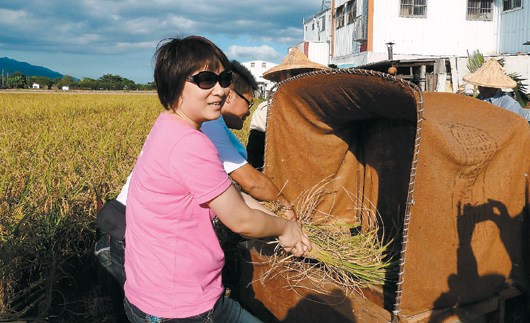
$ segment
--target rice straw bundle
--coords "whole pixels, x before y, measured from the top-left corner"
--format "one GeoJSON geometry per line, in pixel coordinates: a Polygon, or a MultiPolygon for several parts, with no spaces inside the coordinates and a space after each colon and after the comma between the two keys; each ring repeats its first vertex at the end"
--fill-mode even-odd
{"type": "MultiPolygon", "coordinates": [[[[313,250],[304,258],[299,258],[286,254],[278,244],[270,261],[271,267],[261,279],[271,278],[273,276],[284,275],[292,288],[299,287],[302,281],[311,282],[317,291],[323,291],[325,285],[331,282],[343,288],[348,293],[372,285],[382,285],[385,280],[386,269],[392,264],[385,256],[389,243],[383,244],[378,234],[379,224],[377,215],[372,211],[362,209],[363,213],[369,212],[367,219],[363,219],[364,225],[368,227],[360,231],[361,219],[356,219],[355,223],[349,224],[330,214],[326,214],[316,210],[323,197],[336,192],[326,191],[325,186],[329,184],[332,180],[326,179],[300,196],[295,203],[298,219],[301,223],[304,231],[312,242],[313,250]]],[[[266,202],[265,206],[278,214],[278,206],[266,202]]]]}

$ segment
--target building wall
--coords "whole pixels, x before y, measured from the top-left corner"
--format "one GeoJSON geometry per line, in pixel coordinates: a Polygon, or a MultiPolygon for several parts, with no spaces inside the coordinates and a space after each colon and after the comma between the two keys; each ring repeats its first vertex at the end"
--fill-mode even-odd
{"type": "Polygon", "coordinates": [[[500,53],[514,54],[520,52],[530,52],[530,45],[524,45],[522,44],[530,40],[530,0],[522,0],[522,8],[501,13],[500,36],[500,40],[499,49],[500,53]]]}
{"type": "MultiPolygon", "coordinates": [[[[494,0],[494,6],[491,21],[466,21],[466,13],[468,0],[446,0],[442,1],[432,0],[427,0],[427,18],[407,18],[399,16],[400,6],[400,0],[369,0],[374,2],[373,31],[372,43],[374,53],[387,53],[386,43],[394,42],[394,55],[403,55],[438,56],[443,55],[466,56],[468,52],[478,50],[486,55],[515,54],[519,52],[530,52],[530,45],[522,45],[530,40],[530,0],[522,0],[522,8],[502,12],[502,0],[494,0]]],[[[361,43],[355,41],[354,36],[359,24],[351,24],[346,21],[343,27],[332,30],[331,12],[341,6],[345,7],[354,0],[334,0],[334,8],[327,10],[323,10],[312,17],[304,20],[304,42],[323,42],[333,40],[330,44],[330,63],[359,60],[353,56],[362,55],[366,49],[361,48],[361,43]]],[[[368,0],[357,0],[357,12],[364,20],[362,25],[366,27],[368,0]]]]}
{"type": "Polygon", "coordinates": [[[249,61],[240,63],[247,68],[252,74],[255,78],[258,84],[258,90],[256,95],[260,97],[265,97],[268,91],[273,87],[275,83],[270,81],[263,78],[263,73],[269,69],[279,64],[258,60],[254,61],[249,61]]]}
{"type": "MultiPolygon", "coordinates": [[[[370,39],[373,49],[360,48],[362,42],[356,42],[354,38],[359,24],[348,24],[347,19],[342,27],[331,30],[331,22],[325,25],[327,29],[318,32],[326,32],[327,37],[332,40],[329,46],[329,62],[325,62],[311,55],[315,52],[313,44],[321,37],[306,31],[310,19],[304,21],[304,42],[298,45],[313,61],[323,64],[335,64],[339,67],[352,67],[387,60],[388,56],[387,43],[393,42],[393,60],[418,59],[428,57],[448,57],[456,61],[453,72],[457,81],[467,72],[466,64],[468,54],[477,50],[487,57],[504,55],[506,72],[517,72],[527,79],[530,77],[530,45],[522,45],[530,39],[530,0],[522,0],[522,8],[502,12],[503,7],[502,0],[493,0],[492,21],[472,21],[466,19],[468,0],[427,0],[426,18],[410,18],[400,17],[400,0],[358,0],[357,14],[365,17],[363,25],[366,29],[368,25],[367,19],[372,19],[373,32],[370,39]],[[368,17],[368,2],[373,2],[373,17],[368,17]],[[519,57],[512,56],[519,52],[527,53],[519,57]]],[[[336,10],[339,6],[345,6],[354,0],[334,0],[334,8],[320,12],[314,17],[326,15],[331,20],[331,12],[336,10]]],[[[523,82],[528,85],[528,79],[523,82]]],[[[321,46],[319,51],[325,50],[321,46]]]]}
{"type": "Polygon", "coordinates": [[[504,59],[504,68],[507,74],[516,73],[520,75],[522,79],[522,83],[527,87],[527,91],[530,90],[530,57],[527,55],[512,55],[508,56],[502,56],[504,59]]]}
{"type": "Polygon", "coordinates": [[[331,19],[331,10],[323,10],[311,17],[304,19],[304,41],[293,47],[298,47],[312,61],[320,64],[327,65],[330,63],[330,46],[332,22],[331,19]]]}
{"type": "MultiPolygon", "coordinates": [[[[502,7],[502,0],[495,0],[494,3],[491,21],[472,21],[466,19],[468,0],[461,0],[427,1],[427,13],[425,18],[414,18],[400,17],[400,0],[371,0],[374,4],[374,17],[367,17],[368,0],[357,0],[357,19],[363,18],[362,24],[353,24],[346,20],[343,27],[336,28],[331,32],[333,43],[330,47],[332,59],[330,63],[348,61],[348,57],[352,60],[359,60],[353,56],[362,55],[366,48],[362,48],[362,42],[356,41],[354,35],[358,34],[359,25],[367,28],[367,19],[373,19],[373,34],[372,41],[374,53],[387,53],[386,43],[394,42],[394,55],[413,55],[428,56],[451,55],[462,56],[477,49],[486,55],[496,55],[502,53],[499,49],[499,26],[501,22],[500,12],[502,7]]],[[[336,0],[334,10],[341,7],[345,8],[354,0],[336,0]]],[[[528,19],[528,8],[519,15],[528,19]]],[[[516,26],[525,26],[530,29],[530,24],[522,22],[516,26]]],[[[305,41],[314,41],[315,38],[306,37],[305,41]]],[[[525,33],[530,35],[530,30],[525,33]]],[[[522,43],[518,39],[514,41],[522,43]]]]}
{"type": "Polygon", "coordinates": [[[358,0],[355,2],[352,0],[335,0],[335,11],[339,8],[343,8],[344,14],[344,23],[343,27],[334,30],[333,40],[334,40],[333,58],[337,60],[349,56],[361,53],[362,49],[362,40],[366,40],[366,34],[367,0],[358,0]],[[348,13],[351,5],[356,7],[356,13],[355,17],[350,17],[348,13]]]}
{"type": "Polygon", "coordinates": [[[450,0],[438,1],[428,0],[426,18],[410,18],[400,17],[400,0],[374,0],[374,17],[373,52],[387,52],[386,42],[394,42],[394,53],[400,55],[414,54],[419,55],[467,55],[467,51],[471,52],[477,49],[487,55],[498,54],[497,41],[498,7],[494,6],[493,21],[466,21],[467,0],[450,0]]]}
{"type": "Polygon", "coordinates": [[[330,42],[331,24],[331,10],[324,10],[307,19],[304,19],[304,41],[315,42],[330,42]]]}
{"type": "Polygon", "coordinates": [[[329,65],[329,42],[302,42],[297,45],[292,47],[297,47],[307,56],[310,61],[324,65],[329,65]]]}

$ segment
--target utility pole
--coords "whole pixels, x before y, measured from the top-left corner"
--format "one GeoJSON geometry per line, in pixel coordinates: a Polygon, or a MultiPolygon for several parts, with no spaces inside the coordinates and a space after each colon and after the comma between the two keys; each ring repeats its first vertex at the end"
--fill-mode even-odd
{"type": "Polygon", "coordinates": [[[0,82],[2,82],[2,86],[0,87],[4,88],[4,70],[2,67],[2,76],[1,77],[2,81],[0,82]]]}

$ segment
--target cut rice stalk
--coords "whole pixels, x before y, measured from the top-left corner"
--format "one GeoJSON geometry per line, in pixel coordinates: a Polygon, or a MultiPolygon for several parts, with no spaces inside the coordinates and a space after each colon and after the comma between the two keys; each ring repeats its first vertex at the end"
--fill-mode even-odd
{"type": "MultiPolygon", "coordinates": [[[[335,193],[324,188],[333,180],[324,180],[298,198],[295,208],[304,231],[308,236],[313,246],[313,250],[303,258],[298,258],[287,255],[281,248],[276,248],[277,255],[271,258],[271,271],[276,270],[288,277],[293,288],[301,281],[307,279],[314,284],[323,288],[324,284],[332,282],[342,287],[349,292],[371,285],[382,285],[385,281],[386,270],[391,264],[391,260],[385,260],[385,254],[390,243],[383,245],[378,234],[379,222],[376,218],[368,219],[369,228],[363,230],[359,229],[362,221],[358,218],[352,223],[331,215],[319,212],[317,222],[315,216],[317,207],[322,198],[326,195],[335,193]],[[357,228],[355,234],[351,235],[351,228],[357,228]]],[[[273,211],[278,210],[272,204],[265,205],[273,211]]],[[[373,217],[373,210],[367,213],[373,217]]],[[[271,275],[270,270],[267,275],[271,275]]]]}

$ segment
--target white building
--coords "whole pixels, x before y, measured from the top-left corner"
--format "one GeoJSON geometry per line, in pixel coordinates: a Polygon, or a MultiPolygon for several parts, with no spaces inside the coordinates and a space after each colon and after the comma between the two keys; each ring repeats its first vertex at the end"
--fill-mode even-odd
{"type": "Polygon", "coordinates": [[[274,63],[258,60],[254,61],[242,62],[242,65],[246,67],[253,75],[255,77],[258,84],[258,91],[257,96],[262,97],[266,97],[267,92],[273,87],[275,83],[270,81],[263,78],[263,73],[269,69],[273,67],[279,65],[274,63]]]}
{"type": "Polygon", "coordinates": [[[501,11],[501,16],[499,30],[499,38],[498,40],[499,52],[503,54],[506,53],[512,54],[520,52],[525,52],[528,54],[530,51],[530,0],[504,0],[504,3],[509,7],[505,8],[499,5],[498,6],[501,11]]]}
{"type": "MultiPolygon", "coordinates": [[[[297,44],[311,60],[323,64],[332,64],[342,67],[373,66],[385,71],[384,67],[393,66],[413,69],[408,77],[412,78],[421,77],[425,85],[429,83],[424,74],[430,75],[441,74],[447,75],[453,91],[461,85],[461,77],[467,73],[467,55],[477,50],[486,56],[501,56],[506,60],[505,68],[508,73],[517,72],[528,81],[530,61],[530,43],[524,46],[530,39],[530,0],[340,0],[323,1],[322,10],[310,18],[304,20],[304,42],[297,44]],[[421,61],[412,64],[410,60],[423,60],[423,66],[421,61]]],[[[445,85],[435,84],[436,89],[441,90],[445,85]]]]}
{"type": "Polygon", "coordinates": [[[304,20],[304,42],[303,42],[297,46],[305,53],[309,60],[325,65],[330,64],[330,50],[331,38],[332,18],[331,1],[323,1],[322,6],[320,11],[312,17],[304,20]]]}

